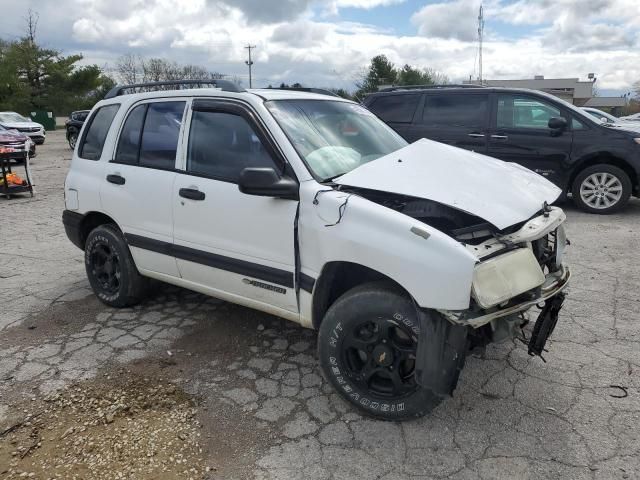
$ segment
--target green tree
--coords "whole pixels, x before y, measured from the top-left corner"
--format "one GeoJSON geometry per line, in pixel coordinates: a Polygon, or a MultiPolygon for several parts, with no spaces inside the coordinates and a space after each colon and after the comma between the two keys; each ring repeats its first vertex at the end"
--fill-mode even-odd
{"type": "Polygon", "coordinates": [[[9,42],[5,41],[0,42],[0,109],[15,110],[24,113],[37,109],[49,110],[58,114],[67,113],[71,110],[90,107],[98,100],[99,93],[114,83],[104,75],[98,65],[80,66],[75,65],[84,57],[77,55],[64,56],[60,51],[41,47],[36,40],[37,14],[29,11],[25,33],[19,40],[9,42]]]}
{"type": "Polygon", "coordinates": [[[411,85],[433,85],[450,83],[449,82],[448,78],[444,75],[431,68],[423,69],[414,68],[406,63],[398,73],[397,80],[397,85],[402,85],[406,86],[411,85]]]}
{"type": "Polygon", "coordinates": [[[360,76],[360,78],[356,83],[357,91],[356,96],[360,98],[368,93],[376,92],[380,85],[391,85],[396,84],[398,73],[393,63],[389,61],[385,55],[378,55],[373,57],[369,66],[360,76]]]}

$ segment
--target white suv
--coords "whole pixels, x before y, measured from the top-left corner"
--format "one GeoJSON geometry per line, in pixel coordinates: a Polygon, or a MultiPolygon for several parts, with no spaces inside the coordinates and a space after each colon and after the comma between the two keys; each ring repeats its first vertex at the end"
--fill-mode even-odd
{"type": "Polygon", "coordinates": [[[424,415],[454,390],[468,348],[515,336],[526,321],[524,311],[544,302],[529,341],[529,354],[540,354],[556,323],[570,273],[562,263],[566,243],[563,211],[550,205],[561,191],[542,177],[523,168],[457,148],[422,139],[410,145],[366,109],[348,100],[315,93],[273,89],[241,90],[229,82],[215,81],[215,88],[178,89],[186,83],[119,87],[94,107],[82,130],[66,181],[64,223],[69,239],[85,251],[86,271],[95,294],[109,306],[126,307],[141,301],[149,279],[156,279],[273,314],[318,330],[318,355],[325,374],[341,395],[364,412],[385,419],[400,419],[424,415]]]}

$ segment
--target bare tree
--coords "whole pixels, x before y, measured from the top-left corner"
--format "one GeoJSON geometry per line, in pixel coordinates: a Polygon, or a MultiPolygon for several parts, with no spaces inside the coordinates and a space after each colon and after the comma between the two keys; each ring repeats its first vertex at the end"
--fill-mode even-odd
{"type": "Polygon", "coordinates": [[[26,38],[30,43],[31,45],[35,45],[36,37],[37,26],[39,19],[39,14],[31,9],[29,9],[27,14],[26,21],[26,38]]]}
{"type": "Polygon", "coordinates": [[[119,80],[126,84],[135,84],[142,79],[142,57],[129,53],[121,56],[116,62],[116,71],[118,72],[119,80]]]}

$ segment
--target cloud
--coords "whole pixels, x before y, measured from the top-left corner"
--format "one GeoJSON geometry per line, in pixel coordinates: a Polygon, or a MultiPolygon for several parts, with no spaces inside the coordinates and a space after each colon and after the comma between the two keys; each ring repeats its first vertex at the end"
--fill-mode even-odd
{"type": "Polygon", "coordinates": [[[425,37],[431,37],[449,39],[456,39],[464,41],[473,41],[477,38],[478,14],[481,0],[454,0],[456,1],[431,4],[425,6],[417,12],[411,17],[411,21],[418,29],[418,33],[425,37]]]}
{"type": "MultiPolygon", "coordinates": [[[[411,20],[417,32],[399,35],[370,23],[345,22],[340,16],[340,9],[350,7],[362,9],[380,7],[380,16],[401,0],[301,0],[288,2],[239,0],[123,0],[116,2],[112,0],[32,0],[32,8],[40,13],[39,38],[43,45],[70,53],[84,53],[84,63],[113,64],[121,54],[130,53],[162,57],[182,63],[194,63],[222,73],[247,77],[245,44],[249,42],[256,45],[253,70],[255,85],[300,82],[307,85],[353,88],[354,78],[375,54],[384,53],[395,63],[434,68],[446,74],[454,81],[468,79],[473,72],[477,49],[476,37],[478,0],[438,1],[418,10],[411,20]],[[323,17],[324,8],[333,4],[337,10],[337,17],[323,17]]],[[[568,76],[585,77],[588,72],[596,72],[601,89],[623,89],[640,79],[640,65],[637,54],[640,43],[640,13],[635,0],[484,0],[487,29],[484,53],[484,73],[487,78],[530,78],[539,73],[547,77],[568,76]],[[502,29],[506,24],[509,36],[502,29]]],[[[0,30],[6,38],[17,38],[21,33],[26,9],[16,1],[4,7],[0,22],[0,30]]],[[[369,14],[366,19],[372,23],[376,15],[369,14]]]]}

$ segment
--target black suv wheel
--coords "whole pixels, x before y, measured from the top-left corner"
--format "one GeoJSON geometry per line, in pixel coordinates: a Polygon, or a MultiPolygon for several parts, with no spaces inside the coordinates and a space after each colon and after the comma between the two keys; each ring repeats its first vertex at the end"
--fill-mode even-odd
{"type": "Polygon", "coordinates": [[[350,290],[337,300],[329,309],[321,325],[318,338],[318,347],[320,363],[327,378],[344,398],[364,413],[385,420],[396,420],[423,416],[440,403],[441,399],[417,384],[415,380],[416,353],[419,334],[419,323],[414,306],[411,300],[391,287],[380,283],[370,283],[350,290]]]}
{"type": "Polygon", "coordinates": [[[632,186],[629,176],[621,169],[615,166],[607,164],[599,164],[587,168],[580,172],[575,179],[572,188],[572,195],[575,202],[581,209],[589,213],[608,214],[618,211],[624,207],[628,202],[631,194],[632,186]]]}
{"type": "Polygon", "coordinates": [[[97,297],[104,303],[110,306],[120,308],[135,305],[144,297],[149,281],[140,275],[136,268],[127,245],[120,231],[114,225],[101,225],[92,230],[88,236],[85,245],[85,267],[90,284],[97,297]]]}
{"type": "Polygon", "coordinates": [[[68,137],[68,142],[71,149],[75,149],[75,147],[78,137],[78,133],[76,132],[71,132],[68,137]]]}

